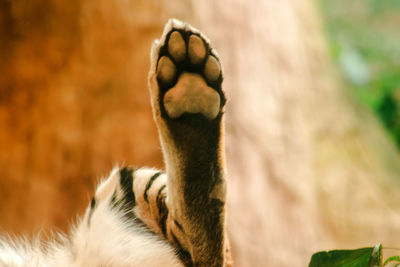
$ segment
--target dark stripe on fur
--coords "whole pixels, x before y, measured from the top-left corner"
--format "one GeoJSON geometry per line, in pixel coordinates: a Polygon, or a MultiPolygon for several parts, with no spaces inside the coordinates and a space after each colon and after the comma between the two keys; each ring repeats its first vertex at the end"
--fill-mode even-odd
{"type": "Polygon", "coordinates": [[[161,200],[162,200],[162,196],[161,194],[166,187],[165,183],[163,186],[161,186],[157,194],[156,200],[157,202],[157,206],[160,199],[161,200]]]}
{"type": "Polygon", "coordinates": [[[91,201],[91,209],[94,209],[96,205],[96,201],[94,197],[93,197],[91,201]]]}
{"type": "Polygon", "coordinates": [[[162,194],[163,191],[166,187],[166,185],[163,185],[159,190],[156,198],[156,202],[159,213],[159,225],[164,236],[166,237],[166,222],[168,215],[168,209],[165,204],[165,195],[162,194]]]}
{"type": "Polygon", "coordinates": [[[88,220],[88,224],[90,227],[90,223],[92,215],[96,206],[96,202],[95,197],[93,197],[90,204],[90,208],[88,220]]]}
{"type": "Polygon", "coordinates": [[[177,253],[179,258],[186,267],[192,267],[194,266],[193,263],[191,256],[189,252],[183,248],[179,241],[173,232],[171,230],[171,236],[173,240],[174,244],[177,249],[177,253]]]}
{"type": "Polygon", "coordinates": [[[144,192],[144,198],[147,203],[149,202],[148,199],[148,192],[151,187],[153,183],[161,174],[161,172],[158,172],[152,176],[147,183],[146,188],[144,192]]]}
{"type": "Polygon", "coordinates": [[[179,221],[174,220],[174,222],[178,229],[184,233],[184,230],[181,224],[179,223],[177,222],[179,221]]]}
{"type": "Polygon", "coordinates": [[[133,186],[133,168],[127,167],[123,167],[125,168],[120,169],[120,184],[124,193],[124,199],[127,204],[131,207],[135,207],[135,196],[134,194],[132,184],[133,186]]]}
{"type": "Polygon", "coordinates": [[[116,191],[114,191],[111,199],[111,203],[113,206],[114,207],[115,207],[117,203],[115,202],[117,202],[116,195],[116,191]]]}

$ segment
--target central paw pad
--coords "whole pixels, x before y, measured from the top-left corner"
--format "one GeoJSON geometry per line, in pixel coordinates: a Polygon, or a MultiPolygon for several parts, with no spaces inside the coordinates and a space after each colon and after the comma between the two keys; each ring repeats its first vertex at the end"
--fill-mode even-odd
{"type": "Polygon", "coordinates": [[[177,118],[186,113],[191,113],[193,114],[200,113],[209,119],[213,119],[218,115],[220,107],[220,98],[217,92],[213,89],[207,86],[203,78],[199,74],[183,73],[180,77],[176,85],[165,94],[163,102],[166,111],[170,118],[177,118]]]}
{"type": "Polygon", "coordinates": [[[161,47],[158,61],[156,74],[158,83],[161,90],[161,102],[168,117],[172,119],[178,118],[185,113],[190,114],[201,114],[210,120],[216,118],[220,112],[223,104],[224,98],[221,88],[222,77],[221,72],[221,67],[218,59],[208,42],[198,34],[186,29],[172,29],[167,34],[165,44],[161,47]]]}

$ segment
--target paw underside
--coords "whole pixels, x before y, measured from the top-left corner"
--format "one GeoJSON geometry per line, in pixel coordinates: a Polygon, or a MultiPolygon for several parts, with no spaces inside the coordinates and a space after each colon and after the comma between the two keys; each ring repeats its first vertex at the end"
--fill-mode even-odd
{"type": "Polygon", "coordinates": [[[157,64],[156,72],[159,89],[159,103],[162,116],[166,119],[177,119],[190,115],[199,115],[204,117],[209,120],[216,119],[221,113],[222,108],[225,103],[225,98],[221,88],[222,78],[222,69],[218,57],[210,45],[200,33],[194,32],[186,28],[182,29],[172,27],[166,34],[164,44],[160,47],[157,64]]]}

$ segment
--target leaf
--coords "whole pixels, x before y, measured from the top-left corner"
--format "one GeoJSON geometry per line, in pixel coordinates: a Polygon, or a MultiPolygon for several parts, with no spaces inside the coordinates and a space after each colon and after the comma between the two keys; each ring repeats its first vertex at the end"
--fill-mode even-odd
{"type": "Polygon", "coordinates": [[[396,262],[400,263],[400,256],[391,256],[393,257],[388,257],[390,258],[386,259],[383,265],[384,266],[385,266],[389,263],[392,262],[396,262]]]}
{"type": "Polygon", "coordinates": [[[318,252],[313,255],[309,264],[309,267],[376,267],[381,267],[381,251],[382,247],[380,244],[374,247],[362,248],[354,250],[337,250],[318,252]]]}

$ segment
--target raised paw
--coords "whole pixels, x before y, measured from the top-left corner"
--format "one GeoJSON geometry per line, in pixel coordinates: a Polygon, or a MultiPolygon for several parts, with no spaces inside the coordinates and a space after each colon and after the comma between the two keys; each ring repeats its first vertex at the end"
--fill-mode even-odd
{"type": "Polygon", "coordinates": [[[216,118],[220,113],[225,100],[221,87],[222,77],[222,72],[220,63],[218,57],[207,40],[198,32],[189,26],[171,23],[171,27],[164,33],[164,37],[160,46],[157,61],[156,74],[158,86],[160,90],[159,95],[161,113],[167,116],[171,119],[176,119],[180,117],[184,114],[200,114],[211,120],[216,118]]]}
{"type": "Polygon", "coordinates": [[[167,196],[166,201],[169,211],[167,220],[173,226],[166,232],[171,242],[181,254],[185,266],[225,266],[225,200],[226,190],[223,131],[223,109],[226,101],[222,88],[222,69],[218,56],[204,35],[189,25],[175,20],[170,20],[165,26],[163,34],[160,39],[154,42],[151,57],[151,66],[149,74],[149,86],[154,117],[157,125],[166,165],[167,183],[167,196]]]}

